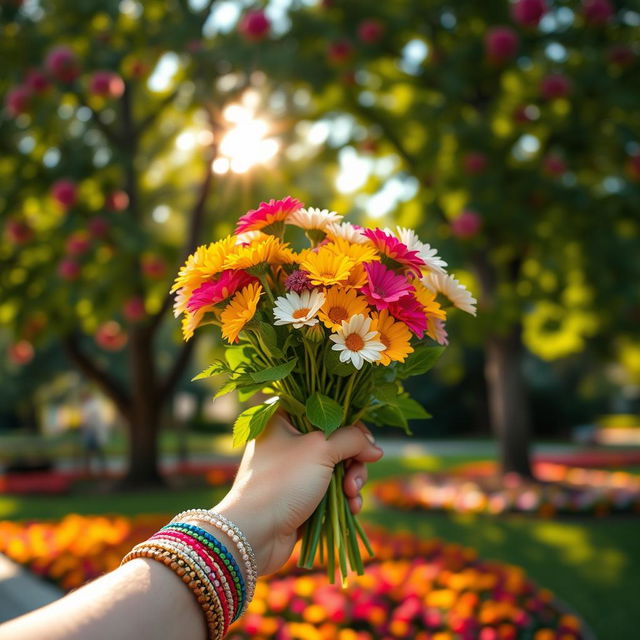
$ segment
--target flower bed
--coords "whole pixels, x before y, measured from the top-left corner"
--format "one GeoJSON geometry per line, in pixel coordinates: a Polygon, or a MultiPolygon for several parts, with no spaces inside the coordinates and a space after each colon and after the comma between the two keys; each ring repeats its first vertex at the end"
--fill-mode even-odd
{"type": "MultiPolygon", "coordinates": [[[[278,575],[260,581],[249,611],[228,636],[230,640],[385,640],[404,638],[416,640],[507,640],[511,639],[556,640],[575,640],[586,637],[582,624],[576,617],[563,611],[549,591],[538,587],[517,567],[479,560],[474,550],[436,540],[422,540],[409,534],[391,534],[375,529],[370,534],[377,558],[368,563],[366,575],[352,579],[346,590],[330,584],[321,570],[308,572],[295,568],[295,557],[278,575]]],[[[142,516],[135,518],[70,515],[58,522],[0,523],[0,551],[39,574],[55,581],[68,591],[108,570],[115,568],[132,545],[150,535],[168,520],[161,516],[142,516]]]]}
{"type": "Polygon", "coordinates": [[[378,501],[385,505],[401,509],[425,509],[461,512],[483,512],[495,514],[510,512],[534,513],[546,517],[562,514],[590,514],[601,516],[617,513],[640,513],[640,477],[624,472],[586,469],[545,462],[536,464],[535,471],[538,481],[528,481],[510,473],[499,482],[494,476],[497,467],[493,462],[467,464],[454,470],[448,475],[421,473],[390,479],[377,483],[373,490],[378,501]]]}

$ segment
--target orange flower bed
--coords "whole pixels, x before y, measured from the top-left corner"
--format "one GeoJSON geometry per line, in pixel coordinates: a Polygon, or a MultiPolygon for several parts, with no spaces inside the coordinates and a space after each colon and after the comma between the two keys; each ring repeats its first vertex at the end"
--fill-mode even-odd
{"type": "Polygon", "coordinates": [[[640,477],[624,472],[577,468],[543,461],[534,466],[538,482],[525,480],[514,474],[507,474],[500,483],[490,477],[496,470],[495,464],[490,462],[468,464],[454,470],[448,475],[421,473],[390,479],[377,483],[374,488],[374,496],[384,505],[407,510],[419,509],[498,514],[508,512],[534,513],[544,517],[549,517],[559,514],[589,514],[601,516],[617,513],[640,513],[640,477]]]}
{"type": "MultiPolygon", "coordinates": [[[[536,640],[577,640],[585,637],[581,621],[561,610],[549,591],[538,587],[518,567],[479,560],[474,550],[436,540],[422,540],[410,534],[391,534],[378,529],[369,532],[377,556],[368,563],[365,576],[353,578],[346,589],[329,584],[322,570],[308,572],[297,569],[295,556],[277,575],[260,581],[247,614],[236,624],[228,637],[233,640],[387,640],[407,638],[414,640],[506,640],[524,638],[536,640]]],[[[119,565],[121,557],[136,543],[147,537],[169,520],[163,516],[142,516],[138,517],[70,515],[57,522],[0,523],[0,551],[69,590],[119,565]]]]}

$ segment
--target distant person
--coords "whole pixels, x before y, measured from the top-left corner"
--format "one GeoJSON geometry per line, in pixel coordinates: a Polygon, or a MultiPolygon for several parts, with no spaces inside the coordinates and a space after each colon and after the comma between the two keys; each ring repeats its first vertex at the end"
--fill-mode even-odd
{"type": "Polygon", "coordinates": [[[81,397],[81,422],[80,427],[82,446],[83,467],[85,475],[92,475],[92,461],[97,460],[98,474],[103,475],[107,469],[105,449],[108,431],[108,425],[105,419],[101,404],[98,397],[89,391],[84,391],[81,397]]]}

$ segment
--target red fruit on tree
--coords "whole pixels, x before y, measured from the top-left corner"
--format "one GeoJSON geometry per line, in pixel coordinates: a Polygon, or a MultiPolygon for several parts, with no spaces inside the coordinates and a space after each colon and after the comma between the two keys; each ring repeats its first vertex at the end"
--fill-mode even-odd
{"type": "Polygon", "coordinates": [[[57,269],[58,276],[64,280],[71,281],[75,280],[80,276],[81,270],[80,265],[76,261],[71,258],[65,258],[59,262],[57,269]]]}
{"type": "Polygon", "coordinates": [[[49,78],[39,69],[32,69],[27,72],[24,83],[32,92],[38,94],[46,92],[50,86],[49,78]]]}
{"type": "Polygon", "coordinates": [[[119,323],[112,321],[107,321],[97,329],[94,337],[97,344],[102,348],[108,351],[117,351],[123,348],[127,342],[127,335],[122,329],[119,323]]]}
{"type": "Polygon", "coordinates": [[[511,6],[511,14],[514,21],[524,26],[533,27],[537,26],[540,20],[547,11],[546,0],[518,0],[511,6]]]}
{"type": "Polygon", "coordinates": [[[366,19],[359,24],[357,32],[359,39],[363,42],[369,44],[377,43],[382,37],[384,33],[384,24],[380,21],[376,19],[366,19]]]}
{"type": "Polygon", "coordinates": [[[121,189],[108,194],[106,195],[104,205],[107,210],[117,212],[124,211],[129,206],[129,198],[127,193],[121,189]]]}
{"type": "Polygon", "coordinates": [[[112,99],[117,99],[124,93],[125,85],[121,77],[116,73],[109,71],[96,71],[91,77],[89,85],[89,89],[92,94],[112,99]]]}
{"type": "Polygon", "coordinates": [[[612,46],[611,46],[608,52],[608,58],[611,63],[624,67],[633,63],[636,56],[634,51],[629,46],[622,44],[617,44],[612,46]]]}
{"type": "Polygon", "coordinates": [[[18,365],[24,365],[29,363],[33,358],[35,353],[32,344],[26,340],[19,340],[19,341],[11,345],[8,350],[8,356],[10,361],[18,365]]]}
{"type": "Polygon", "coordinates": [[[473,151],[464,155],[462,159],[462,165],[465,172],[470,175],[478,175],[484,172],[488,165],[488,158],[484,153],[473,151]]]}
{"type": "Polygon", "coordinates": [[[330,62],[334,64],[342,64],[352,55],[353,47],[347,40],[339,40],[330,44],[328,48],[327,55],[330,62]]]}
{"type": "Polygon", "coordinates": [[[52,197],[65,209],[69,209],[76,203],[77,197],[77,189],[76,185],[73,181],[66,179],[60,179],[52,186],[51,193],[52,197]]]}
{"type": "Polygon", "coordinates": [[[104,218],[100,216],[95,216],[89,221],[88,226],[89,232],[95,237],[103,237],[107,233],[109,229],[109,225],[108,221],[104,218]]]}
{"type": "Polygon", "coordinates": [[[164,276],[166,271],[166,263],[161,257],[154,255],[143,256],[141,265],[143,273],[146,277],[153,279],[158,279],[164,276]]]}
{"type": "Polygon", "coordinates": [[[635,154],[637,155],[632,155],[628,158],[625,166],[626,172],[630,179],[637,182],[640,182],[640,154],[635,154]]]}
{"type": "Polygon", "coordinates": [[[144,300],[140,297],[136,296],[129,299],[124,303],[123,312],[124,317],[130,322],[138,322],[144,318],[146,314],[144,300]]]}
{"type": "Polygon", "coordinates": [[[567,166],[563,158],[556,153],[548,153],[543,160],[543,166],[544,172],[548,175],[555,177],[563,175],[567,170],[567,166]]]}
{"type": "Polygon", "coordinates": [[[519,45],[519,40],[517,35],[514,30],[509,27],[501,26],[491,27],[486,33],[484,41],[486,55],[489,61],[496,64],[503,63],[511,59],[516,55],[519,45]]]}
{"type": "Polygon", "coordinates": [[[5,106],[10,116],[14,118],[29,111],[31,100],[31,91],[27,86],[19,85],[7,91],[5,98],[5,106]]]}
{"type": "Polygon", "coordinates": [[[540,92],[543,97],[548,100],[558,98],[565,97],[570,94],[572,86],[570,79],[566,76],[560,73],[552,73],[543,78],[540,84],[540,92]]]}
{"type": "Polygon", "coordinates": [[[239,22],[238,29],[241,35],[250,41],[256,42],[264,39],[268,34],[270,30],[271,24],[264,11],[258,10],[253,10],[245,13],[239,22]]]}
{"type": "Polygon", "coordinates": [[[46,57],[45,62],[45,67],[50,74],[57,80],[66,84],[72,83],[76,79],[80,72],[78,63],[74,52],[67,46],[62,45],[53,48],[46,57]]]}
{"type": "Polygon", "coordinates": [[[451,231],[456,237],[463,238],[469,238],[475,236],[479,231],[482,225],[482,220],[479,214],[472,210],[463,210],[451,223],[451,231]]]}
{"type": "Polygon", "coordinates": [[[26,222],[21,220],[9,219],[6,224],[5,231],[8,240],[13,243],[19,245],[25,244],[33,238],[33,230],[26,222]]]}
{"type": "Polygon", "coordinates": [[[614,15],[614,8],[609,0],[584,0],[583,5],[583,11],[586,22],[595,25],[601,25],[606,23],[614,15]]]}
{"type": "Polygon", "coordinates": [[[65,245],[66,252],[70,255],[81,255],[87,252],[91,246],[91,242],[88,233],[82,229],[71,234],[67,239],[65,245]]]}

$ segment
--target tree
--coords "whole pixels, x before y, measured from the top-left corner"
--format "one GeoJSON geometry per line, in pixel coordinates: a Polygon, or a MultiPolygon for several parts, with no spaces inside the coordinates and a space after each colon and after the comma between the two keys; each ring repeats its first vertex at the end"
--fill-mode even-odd
{"type": "Polygon", "coordinates": [[[60,0],[21,6],[20,2],[2,4],[2,59],[13,61],[0,80],[6,103],[0,126],[2,150],[0,200],[0,274],[1,280],[0,321],[11,328],[23,351],[53,339],[61,340],[71,361],[113,401],[127,426],[130,439],[127,484],[138,485],[159,482],[157,437],[162,410],[184,372],[196,340],[177,346],[171,339],[177,328],[164,322],[173,303],[168,290],[179,266],[204,238],[228,228],[219,212],[234,205],[238,189],[212,197],[212,162],[223,155],[221,113],[243,90],[242,83],[215,89],[215,78],[228,74],[227,63],[215,48],[203,51],[203,30],[214,2],[169,4],[161,1],[81,3],[60,0]],[[122,374],[116,361],[126,360],[122,374]]]}
{"type": "Polygon", "coordinates": [[[638,218],[633,206],[640,192],[640,98],[633,81],[639,70],[636,44],[640,18],[632,3],[592,0],[564,2],[525,0],[483,3],[424,0],[376,4],[357,0],[347,3],[295,4],[288,16],[292,24],[282,37],[261,44],[258,66],[266,71],[276,87],[306,89],[312,96],[306,118],[332,123],[351,115],[349,137],[340,144],[373,157],[398,158],[401,167],[380,179],[371,174],[364,190],[382,193],[391,180],[408,188],[408,203],[398,206],[399,220],[411,225],[421,222],[426,239],[449,238],[449,254],[466,263],[474,272],[481,299],[480,334],[485,345],[486,377],[492,426],[501,441],[503,471],[530,475],[531,424],[523,366],[524,336],[529,347],[544,357],[554,358],[581,350],[590,336],[619,327],[638,299],[630,287],[638,278],[638,218]]]}

